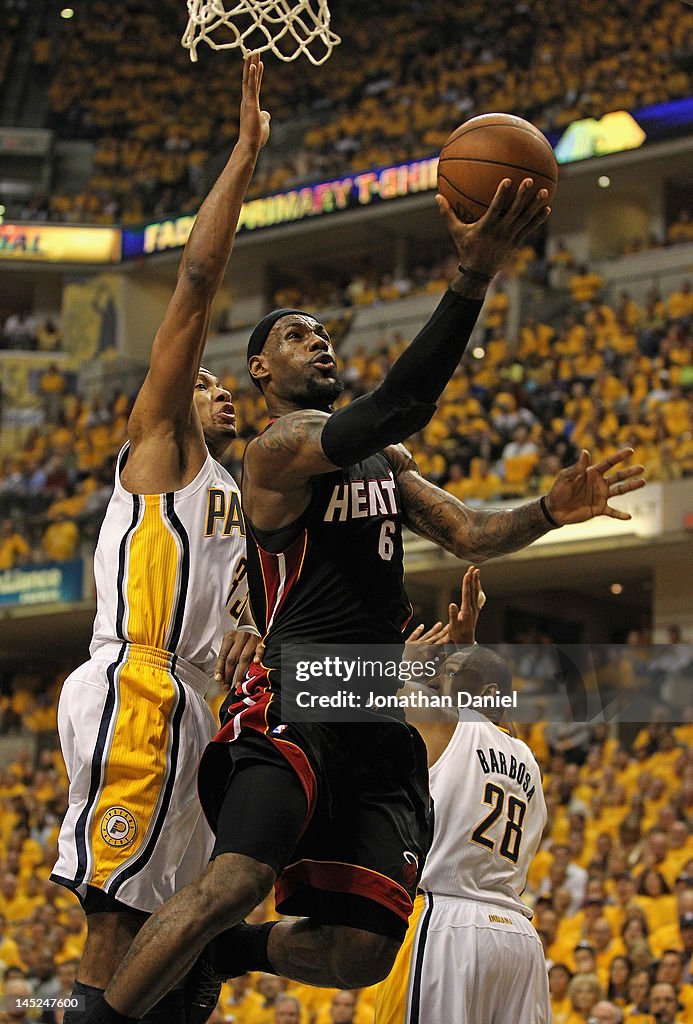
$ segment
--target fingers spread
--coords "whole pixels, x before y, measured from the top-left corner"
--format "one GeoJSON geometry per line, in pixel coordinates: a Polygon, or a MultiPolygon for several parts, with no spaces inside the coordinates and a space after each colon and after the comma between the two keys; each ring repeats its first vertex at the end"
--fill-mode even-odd
{"type": "Polygon", "coordinates": [[[613,518],[625,521],[632,518],[631,514],[611,507],[612,506],[606,505],[603,514],[613,518]]]}
{"type": "Polygon", "coordinates": [[[642,487],[646,486],[646,480],[642,479],[631,480],[615,484],[609,486],[609,497],[626,494],[642,488],[642,487]]]}
{"type": "Polygon", "coordinates": [[[612,467],[623,461],[634,454],[634,450],[629,447],[624,447],[611,455],[606,457],[593,467],[600,473],[604,473],[612,467]]]}
{"type": "Polygon", "coordinates": [[[631,477],[638,476],[644,472],[644,465],[638,464],[618,471],[615,473],[604,477],[605,480],[610,486],[614,483],[631,478],[631,477]]]}

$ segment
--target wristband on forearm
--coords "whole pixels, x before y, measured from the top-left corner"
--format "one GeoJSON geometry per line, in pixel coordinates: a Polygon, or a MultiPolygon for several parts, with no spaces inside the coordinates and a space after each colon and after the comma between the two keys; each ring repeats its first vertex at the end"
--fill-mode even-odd
{"type": "Polygon", "coordinates": [[[544,516],[549,524],[553,529],[561,527],[561,524],[556,521],[553,517],[548,510],[545,496],[541,496],[540,501],[540,506],[544,516]]]}

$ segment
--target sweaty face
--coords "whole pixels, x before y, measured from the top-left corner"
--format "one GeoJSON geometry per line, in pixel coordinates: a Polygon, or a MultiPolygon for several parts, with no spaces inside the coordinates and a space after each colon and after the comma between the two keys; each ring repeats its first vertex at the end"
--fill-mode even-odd
{"type": "Polygon", "coordinates": [[[288,314],[276,323],[270,333],[260,358],[270,373],[270,387],[275,395],[305,408],[315,408],[327,410],[344,390],[344,386],[337,374],[336,356],[328,334],[323,325],[313,318],[303,314],[288,314]]]}
{"type": "Polygon", "coordinates": [[[235,411],[230,392],[221,386],[219,380],[208,371],[200,369],[194,391],[194,403],[200,419],[207,443],[216,446],[224,441],[229,442],[237,436],[235,411]]]}

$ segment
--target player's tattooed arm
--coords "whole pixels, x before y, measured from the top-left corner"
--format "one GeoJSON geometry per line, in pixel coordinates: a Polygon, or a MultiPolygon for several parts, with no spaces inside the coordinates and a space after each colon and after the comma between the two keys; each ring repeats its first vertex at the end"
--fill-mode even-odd
{"type": "Polygon", "coordinates": [[[285,484],[290,484],[292,488],[316,475],[331,472],[337,467],[327,459],[322,447],[321,438],[325,424],[329,418],[329,413],[314,410],[300,410],[280,417],[273,423],[249,445],[246,454],[246,464],[254,482],[260,486],[273,490],[281,489],[285,484]]]}
{"type": "Polygon", "coordinates": [[[600,515],[623,520],[631,519],[631,514],[608,504],[610,499],[645,487],[642,465],[629,466],[614,471],[616,466],[628,460],[633,453],[632,449],[624,448],[594,464],[586,450],[582,451],[577,462],[559,473],[546,496],[512,510],[471,509],[450,494],[421,477],[415,462],[403,446],[387,449],[395,469],[403,502],[405,523],[415,532],[433,541],[459,557],[478,562],[523,548],[554,528],[586,521],[600,515]]]}
{"type": "Polygon", "coordinates": [[[524,548],[552,529],[537,500],[513,510],[472,509],[455,497],[422,477],[414,460],[403,446],[393,446],[386,451],[394,467],[403,504],[404,523],[414,532],[439,545],[459,558],[479,562],[524,548]]]}

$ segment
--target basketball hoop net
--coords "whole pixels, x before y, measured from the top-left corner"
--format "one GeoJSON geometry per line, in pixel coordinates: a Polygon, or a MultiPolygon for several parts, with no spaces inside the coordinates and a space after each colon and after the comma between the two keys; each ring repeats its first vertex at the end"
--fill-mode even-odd
{"type": "Polygon", "coordinates": [[[270,51],[282,61],[290,62],[304,53],[314,65],[320,65],[328,59],[335,45],[340,43],[340,37],[330,30],[330,13],[327,0],[187,0],[189,19],[181,44],[190,51],[191,61],[197,61],[197,45],[203,40],[214,49],[240,48],[245,57],[250,53],[270,51]]]}

